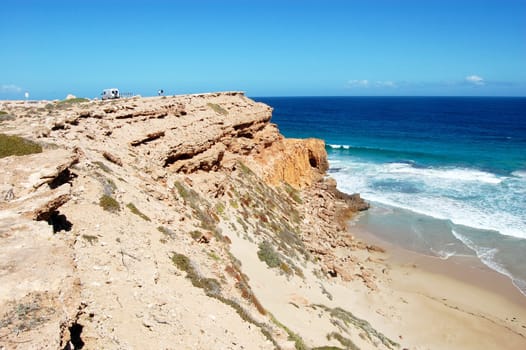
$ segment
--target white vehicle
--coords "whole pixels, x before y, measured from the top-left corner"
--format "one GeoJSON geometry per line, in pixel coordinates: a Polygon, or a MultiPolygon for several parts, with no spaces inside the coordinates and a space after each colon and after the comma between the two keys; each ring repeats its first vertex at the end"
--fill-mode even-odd
{"type": "Polygon", "coordinates": [[[102,93],[101,92],[102,100],[111,99],[116,99],[120,98],[120,93],[118,89],[116,88],[113,88],[109,89],[104,89],[102,93]]]}

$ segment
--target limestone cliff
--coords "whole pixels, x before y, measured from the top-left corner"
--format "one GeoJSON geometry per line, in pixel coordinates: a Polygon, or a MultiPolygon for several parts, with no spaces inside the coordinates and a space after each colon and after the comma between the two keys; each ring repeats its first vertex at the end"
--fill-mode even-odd
{"type": "Polygon", "coordinates": [[[323,140],[286,140],[270,121],[272,109],[237,92],[73,103],[63,102],[0,102],[0,109],[14,118],[5,118],[0,125],[1,133],[19,135],[43,144],[43,153],[0,159],[1,220],[0,243],[0,348],[102,349],[158,348],[163,349],[240,349],[305,348],[348,344],[362,348],[395,348],[398,344],[343,307],[349,301],[332,296],[342,283],[355,280],[366,290],[375,290],[375,279],[369,258],[352,252],[379,250],[355,240],[346,230],[345,221],[351,204],[359,204],[353,210],[366,208],[359,196],[349,197],[336,190],[334,182],[324,177],[328,166],[323,140]]]}
{"type": "Polygon", "coordinates": [[[265,148],[257,157],[261,166],[256,168],[262,170],[262,177],[269,183],[273,185],[278,185],[284,182],[298,188],[304,188],[310,186],[314,183],[320,181],[328,168],[327,156],[323,140],[315,139],[280,139],[279,141],[272,143],[270,147],[265,148]]]}

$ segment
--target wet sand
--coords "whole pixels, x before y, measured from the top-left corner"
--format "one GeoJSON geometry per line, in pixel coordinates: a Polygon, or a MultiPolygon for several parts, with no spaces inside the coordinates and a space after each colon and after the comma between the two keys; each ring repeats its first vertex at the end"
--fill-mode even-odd
{"type": "Polygon", "coordinates": [[[386,250],[387,280],[386,284],[380,287],[381,301],[374,307],[396,310],[398,323],[383,324],[388,334],[401,333],[405,344],[412,345],[408,348],[425,349],[526,349],[526,297],[513,284],[510,278],[487,267],[474,256],[451,257],[446,260],[413,252],[379,238],[372,233],[356,226],[350,226],[350,230],[356,238],[382,247],[386,250]]]}
{"type": "Polygon", "coordinates": [[[380,246],[386,249],[388,258],[387,261],[391,266],[396,266],[404,268],[410,267],[419,269],[425,272],[444,276],[480,288],[484,290],[501,296],[521,307],[526,308],[526,296],[522,294],[512,282],[510,278],[493,270],[485,265],[476,256],[454,256],[444,259],[418,253],[404,248],[400,246],[386,241],[363,229],[353,226],[349,229],[356,237],[380,246]]]}

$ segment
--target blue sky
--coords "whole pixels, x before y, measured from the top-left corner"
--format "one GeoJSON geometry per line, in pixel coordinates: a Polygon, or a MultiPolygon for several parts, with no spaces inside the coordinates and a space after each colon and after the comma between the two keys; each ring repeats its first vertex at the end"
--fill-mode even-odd
{"type": "Polygon", "coordinates": [[[241,90],[252,96],[379,95],[526,96],[526,0],[414,0],[313,1],[307,0],[265,0],[107,1],[71,1],[2,0],[0,11],[0,99],[22,98],[27,90],[32,99],[62,99],[69,93],[79,96],[96,97],[103,88],[113,87],[145,96],[154,95],[160,87],[170,94],[225,90],[241,90]]]}

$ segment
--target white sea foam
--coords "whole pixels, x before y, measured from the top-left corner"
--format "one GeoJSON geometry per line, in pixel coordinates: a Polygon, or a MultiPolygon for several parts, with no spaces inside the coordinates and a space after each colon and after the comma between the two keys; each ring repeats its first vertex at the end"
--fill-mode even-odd
{"type": "Polygon", "coordinates": [[[493,174],[472,169],[454,168],[432,169],[434,168],[413,168],[410,164],[402,163],[391,163],[388,170],[392,173],[406,174],[411,175],[449,180],[482,182],[492,184],[502,183],[503,179],[493,174]]]}
{"type": "Polygon", "coordinates": [[[495,256],[498,252],[498,249],[494,248],[489,248],[481,247],[476,244],[471,240],[465,236],[461,234],[454,229],[451,229],[452,234],[464,244],[474,251],[479,259],[487,266],[493,270],[498,272],[510,278],[514,284],[522,294],[526,295],[526,282],[519,279],[514,276],[504,267],[500,264],[495,261],[495,256]]]}
{"type": "Polygon", "coordinates": [[[519,171],[515,171],[511,173],[512,176],[520,178],[526,178],[526,170],[517,170],[519,171]]]}
{"type": "Polygon", "coordinates": [[[352,147],[348,145],[333,144],[329,144],[327,145],[329,148],[336,149],[349,149],[352,147]]]}
{"type": "Polygon", "coordinates": [[[479,229],[494,230],[507,235],[526,239],[526,203],[523,195],[526,191],[526,178],[497,176],[493,174],[473,169],[461,169],[444,168],[426,169],[414,168],[409,164],[401,163],[377,164],[339,158],[338,170],[330,174],[336,179],[341,190],[350,193],[359,192],[364,199],[402,208],[440,219],[450,220],[454,223],[479,229]]]}
{"type": "Polygon", "coordinates": [[[453,252],[441,250],[436,250],[431,248],[431,251],[440,258],[440,259],[445,260],[449,259],[451,256],[455,256],[457,252],[453,252]]]}

